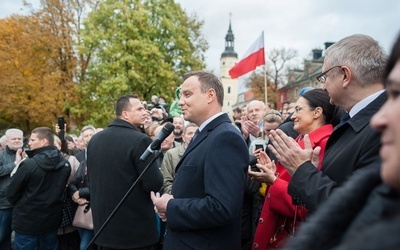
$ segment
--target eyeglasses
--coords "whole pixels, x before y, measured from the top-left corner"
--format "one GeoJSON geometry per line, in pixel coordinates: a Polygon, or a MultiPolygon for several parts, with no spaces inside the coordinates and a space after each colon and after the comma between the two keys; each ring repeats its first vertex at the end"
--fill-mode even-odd
{"type": "Polygon", "coordinates": [[[316,76],[316,78],[319,82],[323,84],[325,83],[327,78],[326,74],[333,69],[337,67],[343,67],[341,66],[334,66],[332,67],[327,70],[316,76]]]}

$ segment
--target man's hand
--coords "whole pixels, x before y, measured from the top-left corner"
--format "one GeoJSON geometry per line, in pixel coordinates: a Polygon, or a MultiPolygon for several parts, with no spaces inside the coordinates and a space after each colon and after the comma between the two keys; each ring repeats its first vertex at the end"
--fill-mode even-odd
{"type": "Polygon", "coordinates": [[[268,145],[269,150],[275,155],[280,162],[291,175],[293,175],[299,166],[305,162],[310,160],[314,164],[319,161],[319,156],[320,148],[318,147],[314,150],[312,149],[311,142],[307,133],[304,137],[304,141],[305,149],[302,149],[299,145],[293,138],[289,137],[282,131],[278,129],[279,130],[271,130],[269,137],[273,145],[268,145]]]}
{"type": "Polygon", "coordinates": [[[24,153],[22,149],[23,148],[18,148],[18,150],[16,152],[14,164],[17,165],[18,165],[23,158],[26,158],[23,155],[23,154],[26,155],[25,151],[24,153]]]}
{"type": "Polygon", "coordinates": [[[246,120],[245,125],[249,133],[255,137],[259,137],[260,131],[260,126],[251,121],[247,121],[246,120]]]}
{"type": "Polygon", "coordinates": [[[247,116],[242,116],[241,119],[241,131],[243,136],[246,141],[249,135],[249,132],[247,127],[246,125],[246,121],[248,120],[247,116]]]}
{"type": "Polygon", "coordinates": [[[170,199],[173,199],[173,196],[169,194],[163,194],[161,197],[159,192],[155,193],[152,191],[150,195],[154,205],[154,209],[155,211],[159,216],[163,222],[166,222],[167,220],[167,205],[170,199]]]}

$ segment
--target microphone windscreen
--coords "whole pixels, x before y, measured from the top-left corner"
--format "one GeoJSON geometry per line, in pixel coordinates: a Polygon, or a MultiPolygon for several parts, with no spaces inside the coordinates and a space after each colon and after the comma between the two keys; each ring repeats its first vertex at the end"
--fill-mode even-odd
{"type": "Polygon", "coordinates": [[[169,122],[165,124],[163,128],[164,132],[169,135],[170,134],[171,134],[175,127],[172,123],[169,122]]]}

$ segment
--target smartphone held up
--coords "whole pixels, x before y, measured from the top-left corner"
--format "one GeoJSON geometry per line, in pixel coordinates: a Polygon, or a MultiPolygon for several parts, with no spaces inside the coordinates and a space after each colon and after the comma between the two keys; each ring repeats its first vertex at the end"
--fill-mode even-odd
{"type": "Polygon", "coordinates": [[[58,126],[60,130],[60,131],[58,135],[61,140],[63,141],[65,136],[65,120],[63,116],[59,116],[58,119],[57,124],[58,122],[58,126]]]}

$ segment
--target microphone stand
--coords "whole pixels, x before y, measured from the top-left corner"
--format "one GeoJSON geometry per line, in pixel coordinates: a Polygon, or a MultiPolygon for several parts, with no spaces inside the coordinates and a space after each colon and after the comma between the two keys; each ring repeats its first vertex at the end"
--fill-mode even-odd
{"type": "Polygon", "coordinates": [[[103,231],[105,227],[109,222],[121,206],[128,196],[136,186],[137,184],[144,174],[148,169],[155,161],[161,153],[162,152],[161,150],[157,150],[154,155],[155,155],[153,158],[144,169],[142,172],[135,181],[114,209],[106,220],[102,225],[89,243],[85,249],[88,250],[89,248],[99,236],[102,231],[103,231]]]}

